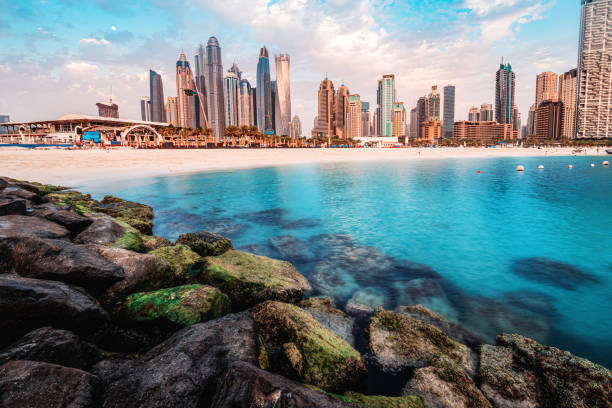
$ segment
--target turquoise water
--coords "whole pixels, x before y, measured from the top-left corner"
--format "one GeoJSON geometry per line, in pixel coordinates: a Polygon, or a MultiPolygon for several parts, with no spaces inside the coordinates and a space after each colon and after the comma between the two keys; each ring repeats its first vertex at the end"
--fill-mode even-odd
{"type": "Polygon", "coordinates": [[[235,247],[291,261],[310,280],[314,294],[332,295],[341,307],[351,300],[392,308],[403,304],[422,303],[471,328],[490,342],[499,331],[517,332],[612,367],[612,205],[612,168],[602,167],[602,158],[514,158],[305,165],[145,179],[79,186],[99,198],[107,193],[152,205],[156,216],[154,233],[174,240],[180,233],[207,229],[231,237],[235,247]],[[519,163],[528,170],[521,174],[514,170],[519,163]],[[543,163],[545,170],[536,170],[543,163]]]}

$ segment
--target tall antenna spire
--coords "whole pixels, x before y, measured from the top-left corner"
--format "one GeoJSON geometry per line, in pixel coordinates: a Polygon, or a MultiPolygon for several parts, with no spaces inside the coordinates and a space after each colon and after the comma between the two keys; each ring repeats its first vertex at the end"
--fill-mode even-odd
{"type": "Polygon", "coordinates": [[[110,104],[112,104],[112,86],[111,84],[110,91],[110,104]]]}

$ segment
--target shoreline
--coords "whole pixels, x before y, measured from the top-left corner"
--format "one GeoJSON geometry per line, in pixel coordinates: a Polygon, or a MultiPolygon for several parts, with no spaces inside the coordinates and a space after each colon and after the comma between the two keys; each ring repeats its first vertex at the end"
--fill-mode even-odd
{"type": "MultiPolygon", "coordinates": [[[[20,148],[1,148],[0,153],[0,173],[4,176],[18,179],[37,180],[46,183],[70,184],[76,186],[97,181],[120,180],[183,175],[202,173],[295,165],[410,160],[475,159],[510,157],[572,157],[573,148],[551,148],[547,149],[527,148],[414,148],[388,149],[296,149],[199,149],[137,150],[133,149],[103,150],[65,150],[61,149],[45,150],[32,150],[20,148]]],[[[577,156],[593,156],[604,157],[608,156],[604,149],[586,148],[585,153],[577,156]]]]}

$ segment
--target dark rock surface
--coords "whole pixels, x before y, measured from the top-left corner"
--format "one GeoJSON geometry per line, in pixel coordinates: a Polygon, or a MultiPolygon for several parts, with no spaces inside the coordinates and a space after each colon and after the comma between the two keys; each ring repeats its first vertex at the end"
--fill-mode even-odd
{"type": "Polygon", "coordinates": [[[61,239],[68,240],[70,237],[70,232],[65,228],[53,222],[41,218],[35,217],[16,215],[0,216],[0,238],[7,237],[36,236],[35,237],[51,239],[61,239]]]}
{"type": "Polygon", "coordinates": [[[91,374],[81,370],[42,362],[24,361],[9,361],[0,367],[0,405],[4,408],[38,408],[42,407],[57,408],[61,407],[70,408],[92,408],[97,407],[101,389],[99,379],[91,374]]]}
{"type": "Polygon", "coordinates": [[[304,300],[299,303],[300,307],[306,310],[320,323],[325,327],[338,335],[354,348],[358,348],[354,333],[358,330],[355,320],[340,310],[336,309],[331,298],[310,298],[304,300]]]}
{"type": "Polygon", "coordinates": [[[547,258],[539,257],[534,258],[528,258],[516,260],[512,266],[513,272],[526,279],[559,287],[568,290],[575,290],[582,286],[590,284],[595,284],[601,282],[598,278],[588,273],[573,265],[547,258]]]}
{"type": "Polygon", "coordinates": [[[27,207],[27,201],[22,199],[0,199],[0,216],[13,215],[26,215],[27,207]]]}
{"type": "Polygon", "coordinates": [[[181,234],[176,242],[178,244],[183,244],[188,246],[192,250],[201,256],[205,257],[208,256],[218,256],[233,248],[231,240],[220,235],[204,231],[195,233],[181,234]]]}
{"type": "Polygon", "coordinates": [[[91,244],[108,245],[117,242],[126,233],[125,229],[111,218],[107,217],[96,217],[92,224],[77,236],[74,240],[75,243],[82,244],[91,244]]]}
{"type": "Polygon", "coordinates": [[[35,193],[14,185],[10,185],[2,190],[1,195],[4,197],[12,199],[23,199],[31,202],[36,204],[40,204],[44,201],[42,197],[35,193]]]}
{"type": "Polygon", "coordinates": [[[78,215],[73,212],[57,208],[54,204],[49,203],[45,205],[35,209],[32,215],[49,220],[62,226],[69,230],[73,237],[79,234],[93,223],[92,219],[78,215]]]}

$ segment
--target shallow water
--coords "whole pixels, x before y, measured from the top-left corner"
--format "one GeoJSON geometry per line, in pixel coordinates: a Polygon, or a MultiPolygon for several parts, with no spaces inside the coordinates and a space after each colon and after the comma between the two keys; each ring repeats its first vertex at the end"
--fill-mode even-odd
{"type": "Polygon", "coordinates": [[[601,166],[602,158],[551,157],[547,158],[509,158],[305,165],[145,179],[78,186],[98,198],[108,193],[151,205],[155,211],[155,234],[174,239],[181,233],[206,229],[231,237],[235,247],[291,261],[308,278],[316,294],[331,295],[341,307],[351,299],[392,309],[403,304],[422,303],[471,328],[491,342],[499,331],[520,333],[612,367],[612,205],[612,169],[601,166]],[[520,163],[528,170],[522,174],[514,171],[520,163]]]}

